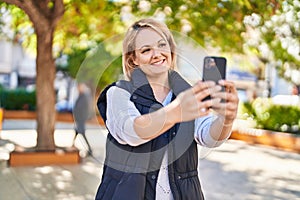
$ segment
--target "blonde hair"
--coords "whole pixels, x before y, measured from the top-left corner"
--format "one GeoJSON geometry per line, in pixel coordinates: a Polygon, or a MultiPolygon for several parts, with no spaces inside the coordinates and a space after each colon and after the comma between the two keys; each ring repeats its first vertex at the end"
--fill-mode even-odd
{"type": "Polygon", "coordinates": [[[135,56],[135,40],[137,35],[139,31],[143,29],[148,28],[152,29],[162,36],[169,44],[171,52],[171,56],[172,60],[171,69],[174,69],[176,66],[176,57],[175,53],[176,45],[173,36],[168,28],[165,24],[149,18],[150,19],[143,19],[136,22],[132,25],[129,28],[127,32],[123,41],[123,55],[122,59],[123,71],[124,74],[126,79],[130,80],[131,78],[131,74],[134,69],[138,67],[134,64],[133,60],[135,56]]]}

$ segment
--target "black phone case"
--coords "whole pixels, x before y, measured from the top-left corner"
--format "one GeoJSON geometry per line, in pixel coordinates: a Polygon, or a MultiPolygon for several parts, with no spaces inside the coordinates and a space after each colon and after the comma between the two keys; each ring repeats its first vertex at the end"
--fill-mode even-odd
{"type": "MultiPolygon", "coordinates": [[[[204,58],[203,71],[203,76],[202,80],[205,81],[211,80],[217,83],[218,83],[219,80],[224,79],[225,81],[226,77],[226,65],[227,61],[226,58],[222,57],[208,56],[204,58]]],[[[205,100],[210,99],[210,96],[209,96],[204,99],[205,100]]],[[[222,87],[222,91],[226,90],[224,89],[226,88],[222,87]]]]}

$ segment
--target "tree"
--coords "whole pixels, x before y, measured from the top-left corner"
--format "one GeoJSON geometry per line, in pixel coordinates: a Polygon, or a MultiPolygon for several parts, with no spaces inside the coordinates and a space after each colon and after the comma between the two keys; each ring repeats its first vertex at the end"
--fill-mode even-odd
{"type": "Polygon", "coordinates": [[[266,64],[276,67],[280,76],[296,85],[300,85],[300,30],[300,0],[293,1],[287,0],[282,2],[272,17],[266,18],[260,13],[255,13],[245,18],[245,23],[246,23],[249,35],[247,36],[245,45],[261,59],[266,64]]]}
{"type": "MultiPolygon", "coordinates": [[[[96,4],[92,6],[88,5],[81,5],[73,3],[71,8],[67,10],[66,20],[63,28],[68,36],[76,35],[76,39],[77,43],[71,47],[66,44],[64,52],[70,55],[69,59],[77,61],[76,65],[72,64],[68,66],[71,72],[77,72],[81,63],[76,55],[76,52],[84,51],[92,49],[95,45],[92,41],[100,44],[99,38],[108,39],[99,35],[111,36],[112,35],[125,32],[127,26],[137,19],[145,17],[154,17],[167,23],[171,30],[181,32],[192,38],[204,47],[209,46],[217,47],[225,52],[233,53],[242,53],[244,44],[244,39],[242,33],[247,31],[244,22],[244,16],[250,15],[254,12],[261,12],[266,19],[270,17],[278,8],[276,3],[271,0],[262,2],[258,0],[249,2],[236,0],[232,1],[196,1],[190,0],[180,1],[182,0],[174,1],[166,0],[156,1],[142,0],[140,1],[117,1],[113,4],[107,4],[105,9],[99,9],[96,4]],[[80,29],[74,29],[74,23],[77,17],[85,20],[80,22],[80,29]],[[83,44],[90,44],[87,46],[79,47],[81,42],[79,38],[86,38],[87,41],[83,44]],[[93,24],[93,27],[101,27],[100,31],[93,31],[89,24],[93,24]],[[106,16],[112,13],[114,17],[108,18],[103,18],[105,12],[106,16]],[[65,24],[71,21],[68,19],[73,19],[73,25],[69,26],[65,24]],[[112,22],[108,24],[104,23],[99,26],[99,21],[112,22]]],[[[112,73],[102,76],[111,81],[112,73]]],[[[121,50],[118,55],[121,56],[121,50]]],[[[92,4],[93,0],[88,3],[92,4]]],[[[68,40],[63,40],[69,42],[70,37],[68,40]]]]}
{"type": "Polygon", "coordinates": [[[38,0],[28,0],[24,1],[18,0],[3,0],[4,2],[15,5],[21,9],[27,14],[33,25],[35,31],[37,42],[37,48],[36,69],[37,73],[36,80],[37,110],[37,131],[38,135],[37,144],[37,149],[42,150],[51,150],[55,149],[54,139],[53,135],[55,126],[55,107],[56,97],[54,87],[54,81],[56,69],[55,66],[55,61],[52,54],[53,48],[53,42],[54,32],[58,22],[64,14],[64,7],[63,0],[46,0],[42,1],[38,0]]]}
{"type": "MultiPolygon", "coordinates": [[[[117,25],[113,21],[112,17],[117,10],[114,10],[114,4],[111,2],[93,0],[84,2],[85,1],[71,0],[66,3],[61,0],[2,0],[0,6],[5,6],[13,12],[15,21],[14,27],[17,29],[23,24],[29,22],[23,13],[7,5],[13,5],[19,7],[29,18],[32,23],[34,30],[34,35],[28,36],[30,42],[36,38],[36,70],[37,74],[36,79],[37,111],[37,131],[38,135],[37,142],[37,150],[51,150],[55,149],[54,139],[53,135],[55,126],[55,108],[56,96],[54,88],[54,80],[56,71],[55,58],[53,47],[55,43],[62,51],[69,52],[74,47],[79,47],[72,44],[90,44],[89,41],[96,43],[114,32],[112,27],[117,25]],[[63,23],[58,23],[64,15],[63,23]],[[3,4],[3,2],[8,4],[3,4]]],[[[93,70],[97,69],[94,66],[93,70]]]]}
{"type": "Polygon", "coordinates": [[[130,11],[136,15],[151,16],[155,16],[160,19],[164,19],[172,30],[183,32],[194,39],[200,44],[204,46],[212,46],[220,48],[224,51],[233,52],[242,52],[244,41],[242,35],[246,30],[244,23],[244,17],[253,13],[261,13],[267,19],[272,16],[275,11],[278,7],[279,2],[272,0],[263,1],[257,0],[248,0],[242,1],[238,0],[224,1],[215,0],[207,1],[185,0],[180,0],[174,1],[166,0],[154,1],[157,3],[152,3],[153,1],[142,0],[128,3],[127,6],[131,7],[130,11]]]}
{"type": "Polygon", "coordinates": [[[74,47],[73,44],[90,44],[89,41],[99,41],[106,37],[108,33],[112,34],[114,29],[110,27],[116,26],[111,17],[118,10],[114,10],[113,2],[100,1],[94,0],[85,2],[76,0],[71,0],[66,3],[61,0],[1,0],[0,6],[8,8],[14,13],[15,24],[14,26],[16,29],[24,23],[28,23],[28,19],[19,11],[7,5],[12,5],[16,6],[26,13],[32,23],[34,30],[34,35],[28,36],[30,42],[36,38],[36,70],[37,74],[36,79],[37,111],[37,131],[38,135],[37,142],[37,150],[51,150],[55,149],[54,139],[53,135],[55,126],[55,107],[56,97],[54,87],[54,81],[56,70],[55,61],[55,57],[53,49],[54,44],[60,47],[61,50],[67,52],[74,47]],[[66,10],[65,17],[63,23],[58,23],[63,16],[66,10]]]}
{"type": "MultiPolygon", "coordinates": [[[[169,0],[114,1],[84,0],[70,0],[63,2],[63,0],[1,0],[4,2],[15,5],[22,9],[29,17],[34,27],[37,40],[37,114],[38,149],[54,149],[53,135],[55,122],[55,96],[53,83],[55,74],[55,67],[54,58],[60,53],[65,54],[76,55],[76,51],[82,51],[87,54],[90,50],[111,36],[118,34],[123,34],[129,24],[139,18],[152,16],[165,21],[172,30],[182,32],[186,34],[204,46],[216,46],[225,51],[232,52],[242,52],[244,41],[241,33],[246,31],[244,24],[244,17],[253,13],[262,13],[266,19],[275,13],[278,8],[276,0],[259,1],[261,0],[243,1],[238,0],[226,1],[220,1],[216,0],[208,1],[184,0],[171,1],[169,0]],[[53,43],[58,50],[56,55],[53,55],[53,43]]],[[[110,53],[116,50],[115,43],[104,47],[100,53],[104,54],[106,59],[100,63],[90,61],[91,66],[104,66],[110,63],[109,59],[117,58],[110,53]]],[[[106,82],[111,80],[111,75],[114,71],[103,77],[106,82]]],[[[95,74],[95,67],[88,73],[95,74]]],[[[116,60],[117,64],[120,65],[120,60],[116,60]]],[[[78,66],[69,66],[76,69],[78,66]]]]}

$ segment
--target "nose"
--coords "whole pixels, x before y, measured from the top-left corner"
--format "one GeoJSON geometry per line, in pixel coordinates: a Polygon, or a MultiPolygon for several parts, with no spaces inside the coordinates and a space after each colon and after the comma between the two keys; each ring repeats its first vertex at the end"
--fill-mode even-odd
{"type": "Polygon", "coordinates": [[[161,51],[157,48],[153,48],[153,52],[152,57],[155,57],[153,58],[158,57],[161,55],[161,51]]]}

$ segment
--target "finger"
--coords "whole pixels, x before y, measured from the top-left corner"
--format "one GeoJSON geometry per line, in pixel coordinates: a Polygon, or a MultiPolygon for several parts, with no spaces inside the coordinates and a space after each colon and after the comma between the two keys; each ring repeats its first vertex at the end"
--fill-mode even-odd
{"type": "Polygon", "coordinates": [[[226,102],[222,101],[218,104],[215,104],[211,107],[215,110],[216,109],[225,110],[225,112],[230,111],[236,113],[238,108],[238,103],[236,102],[232,102],[228,101],[226,102]]]}
{"type": "Polygon", "coordinates": [[[193,89],[193,91],[195,94],[199,92],[208,88],[210,88],[216,85],[215,82],[211,81],[207,81],[203,82],[204,81],[199,81],[192,87],[193,89]]]}
{"type": "Polygon", "coordinates": [[[222,80],[221,80],[217,83],[225,87],[225,91],[229,93],[237,93],[237,91],[234,83],[230,81],[222,80]]]}
{"type": "Polygon", "coordinates": [[[232,102],[237,104],[239,100],[238,98],[237,91],[236,93],[233,89],[231,92],[226,92],[228,91],[222,92],[217,92],[212,94],[211,96],[214,98],[221,98],[225,100],[227,102],[232,102]]]}
{"type": "Polygon", "coordinates": [[[219,80],[218,83],[219,84],[223,86],[228,86],[235,87],[235,86],[234,82],[222,79],[223,80],[219,80]]]}
{"type": "Polygon", "coordinates": [[[235,103],[228,102],[226,103],[222,103],[222,102],[218,104],[214,104],[213,107],[214,108],[226,110],[234,111],[238,108],[237,107],[235,103]]]}
{"type": "Polygon", "coordinates": [[[227,119],[235,119],[236,117],[236,116],[235,112],[222,109],[217,109],[213,108],[214,111],[220,115],[227,119]]]}
{"type": "Polygon", "coordinates": [[[199,109],[198,116],[199,117],[205,116],[209,114],[210,112],[208,108],[202,107],[204,108],[199,109]]]}
{"type": "Polygon", "coordinates": [[[198,92],[199,93],[195,94],[198,101],[201,101],[208,96],[213,94],[216,93],[220,92],[222,89],[222,87],[218,85],[215,85],[215,86],[208,88],[198,92]]]}
{"type": "Polygon", "coordinates": [[[213,98],[208,100],[202,101],[203,108],[204,107],[209,108],[219,104],[221,102],[221,98],[213,98]]]}
{"type": "Polygon", "coordinates": [[[220,104],[213,106],[212,109],[216,112],[222,115],[226,118],[229,119],[234,119],[236,116],[237,111],[235,107],[236,106],[231,105],[228,103],[220,103],[220,104]]]}

